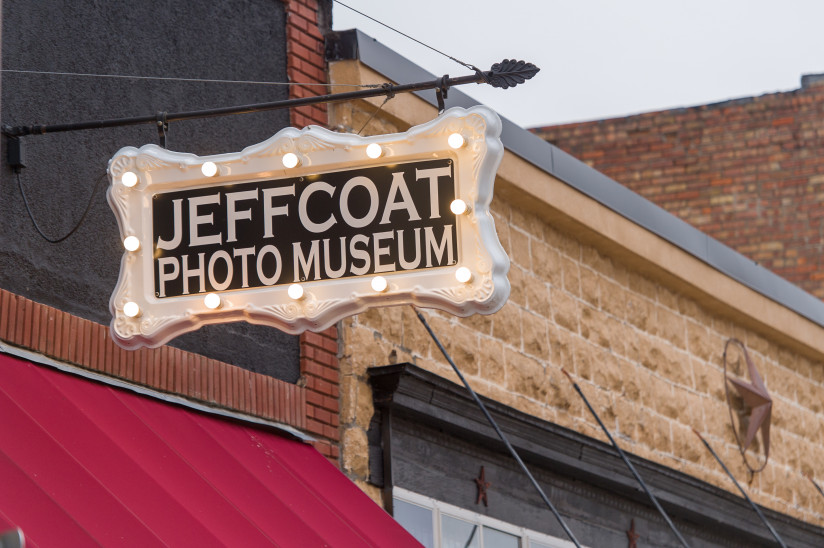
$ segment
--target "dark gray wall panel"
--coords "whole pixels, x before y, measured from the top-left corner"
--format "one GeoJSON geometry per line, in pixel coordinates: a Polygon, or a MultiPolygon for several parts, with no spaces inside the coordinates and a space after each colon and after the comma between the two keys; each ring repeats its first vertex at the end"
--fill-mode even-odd
{"type": "MultiPolygon", "coordinates": [[[[190,1],[53,1],[3,0],[2,67],[6,70],[84,73],[281,82],[286,81],[285,15],[282,3],[276,0],[190,1]]],[[[5,138],[0,173],[0,287],[105,325],[111,320],[107,302],[117,280],[122,251],[115,219],[105,199],[106,179],[96,186],[110,159],[122,146],[159,142],[157,131],[152,125],[24,137],[28,167],[19,175],[35,218],[46,234],[53,238],[66,234],[75,225],[94,191],[89,214],[77,233],[58,245],[47,243],[34,231],[13,175],[5,161],[5,138]]],[[[2,92],[2,123],[6,125],[53,124],[201,109],[286,99],[289,91],[284,86],[121,79],[4,72],[2,92]]],[[[174,340],[173,345],[293,382],[298,376],[298,339],[271,328],[240,323],[205,328],[174,340]]],[[[288,110],[173,123],[168,134],[168,148],[202,155],[236,151],[267,138],[289,124],[288,110]]]]}

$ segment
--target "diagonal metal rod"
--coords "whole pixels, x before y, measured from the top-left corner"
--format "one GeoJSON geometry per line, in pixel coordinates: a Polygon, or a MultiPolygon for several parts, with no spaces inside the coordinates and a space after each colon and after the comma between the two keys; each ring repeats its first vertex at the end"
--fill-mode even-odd
{"type": "Polygon", "coordinates": [[[562,368],[562,372],[564,373],[586,405],[590,412],[596,420],[614,448],[622,459],[627,467],[646,493],[658,511],[679,541],[684,547],[689,548],[689,546],[657,499],[651,491],[624,452],[614,439],[582,391],[580,387],[566,370],[562,368]]]}
{"type": "Polygon", "coordinates": [[[549,508],[567,535],[577,548],[581,548],[581,546],[567,525],[558,511],[546,495],[509,441],[476,393],[471,387],[433,331],[426,320],[417,308],[413,307],[418,318],[462,382],[471,395],[510,453],[517,462],[539,494],[543,501],[549,508]]]}
{"type": "Polygon", "coordinates": [[[472,83],[487,83],[495,87],[506,89],[522,83],[535,75],[540,70],[531,63],[504,60],[503,62],[494,64],[490,71],[478,71],[473,75],[451,78],[447,75],[434,80],[398,85],[386,83],[371,89],[291,99],[271,102],[174,113],[163,112],[144,116],[88,121],[75,123],[48,125],[2,126],[2,133],[9,137],[17,137],[50,133],[115,127],[144,124],[158,124],[158,115],[162,114],[166,123],[201,118],[207,118],[290,108],[322,103],[333,103],[382,96],[391,97],[399,93],[406,93],[434,89],[443,91],[451,87],[472,83]]]}
{"type": "Polygon", "coordinates": [[[693,432],[699,437],[705,446],[722,468],[738,489],[777,541],[782,548],[786,548],[786,545],[782,539],[766,518],[758,506],[754,503],[717,454],[701,434],[693,428],[693,432]]]}
{"type": "Polygon", "coordinates": [[[821,486],[813,479],[811,475],[807,474],[805,474],[806,476],[815,487],[817,491],[821,494],[822,497],[824,497],[824,490],[822,490],[821,486]]]}

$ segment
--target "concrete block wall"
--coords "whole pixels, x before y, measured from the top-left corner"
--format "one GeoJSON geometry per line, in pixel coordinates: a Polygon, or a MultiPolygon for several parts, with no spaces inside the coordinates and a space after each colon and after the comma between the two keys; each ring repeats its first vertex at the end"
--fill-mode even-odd
{"type": "MultiPolygon", "coordinates": [[[[824,481],[824,413],[824,357],[806,349],[783,347],[772,336],[744,326],[722,310],[710,310],[688,296],[670,280],[641,272],[610,249],[588,242],[554,224],[553,219],[527,213],[497,196],[492,207],[497,233],[513,264],[509,276],[513,288],[509,302],[497,314],[460,319],[437,311],[425,311],[430,324],[475,389],[482,394],[530,414],[607,441],[562,372],[562,367],[574,376],[623,449],[731,491],[736,490],[691,430],[703,432],[740,481],[747,482],[747,474],[733,436],[724,388],[722,355],[725,341],[732,336],[744,341],[774,400],[770,462],[764,471],[755,476],[749,490],[755,502],[818,525],[824,524],[820,497],[804,473],[824,481]]],[[[379,491],[369,484],[366,433],[374,410],[365,371],[370,367],[408,361],[457,382],[453,372],[408,306],[369,311],[341,322],[341,377],[342,469],[378,501],[379,491]]],[[[335,107],[331,119],[342,127],[358,129],[375,107],[344,105],[335,107]]],[[[397,120],[378,116],[363,133],[393,132],[402,129],[397,120]]],[[[746,377],[742,359],[733,368],[746,377]]]]}

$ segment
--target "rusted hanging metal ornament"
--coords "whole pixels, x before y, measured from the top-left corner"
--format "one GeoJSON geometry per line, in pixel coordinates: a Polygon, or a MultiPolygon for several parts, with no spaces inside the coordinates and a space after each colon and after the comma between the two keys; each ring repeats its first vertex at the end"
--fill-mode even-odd
{"type": "Polygon", "coordinates": [[[746,348],[742,342],[734,338],[729,338],[725,344],[724,355],[725,390],[732,427],[741,454],[745,464],[752,475],[763,470],[769,460],[770,438],[770,427],[772,407],[772,398],[767,390],[762,378],[751,359],[746,348]],[[730,345],[737,346],[745,360],[750,382],[746,382],[740,378],[730,375],[728,371],[728,350],[730,345]],[[745,420],[741,417],[737,427],[733,416],[735,413],[729,388],[730,384],[735,389],[745,405],[747,430],[743,442],[738,432],[745,420]],[[760,430],[764,452],[764,462],[758,467],[753,467],[748,460],[746,451],[755,439],[760,430]]]}
{"type": "Polygon", "coordinates": [[[631,525],[630,529],[626,533],[628,540],[628,548],[637,548],[637,540],[640,539],[640,535],[635,532],[634,518],[631,521],[631,525]]]}
{"type": "Polygon", "coordinates": [[[484,466],[481,466],[479,477],[474,479],[478,489],[477,493],[476,504],[478,504],[483,500],[484,506],[488,506],[487,490],[491,485],[491,483],[485,480],[485,473],[484,466]]]}

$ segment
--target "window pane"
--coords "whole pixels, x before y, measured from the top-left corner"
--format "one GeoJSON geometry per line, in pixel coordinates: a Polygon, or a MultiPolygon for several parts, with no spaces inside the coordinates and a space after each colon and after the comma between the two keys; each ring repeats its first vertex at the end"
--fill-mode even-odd
{"type": "Polygon", "coordinates": [[[394,518],[399,523],[409,532],[422,544],[427,548],[434,548],[433,535],[433,520],[431,510],[398,499],[394,499],[394,518]]]}
{"type": "Polygon", "coordinates": [[[442,527],[442,548],[478,548],[480,544],[479,540],[480,536],[479,530],[479,525],[475,524],[446,515],[442,513],[441,529],[442,527]]]}
{"type": "Polygon", "coordinates": [[[505,532],[490,528],[484,526],[483,530],[484,548],[519,548],[520,544],[519,537],[505,532]]]}

